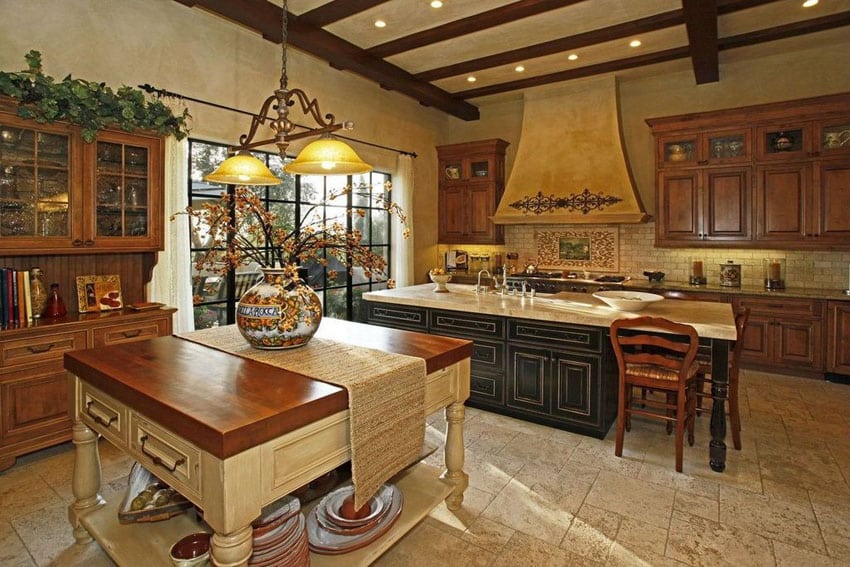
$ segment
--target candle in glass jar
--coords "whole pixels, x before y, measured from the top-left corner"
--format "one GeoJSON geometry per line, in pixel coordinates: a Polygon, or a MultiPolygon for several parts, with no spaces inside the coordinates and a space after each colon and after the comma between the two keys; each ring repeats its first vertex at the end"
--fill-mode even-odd
{"type": "Polygon", "coordinates": [[[692,266],[692,275],[697,278],[703,278],[703,262],[700,260],[694,260],[692,266]]]}
{"type": "Polygon", "coordinates": [[[772,261],[769,266],[769,280],[779,281],[781,278],[781,267],[779,261],[772,261]]]}

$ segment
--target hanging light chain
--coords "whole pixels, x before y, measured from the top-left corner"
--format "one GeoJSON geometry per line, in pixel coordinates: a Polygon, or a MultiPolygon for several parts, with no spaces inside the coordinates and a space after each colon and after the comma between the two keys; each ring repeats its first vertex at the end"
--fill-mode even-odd
{"type": "Polygon", "coordinates": [[[270,127],[275,133],[276,144],[278,148],[281,158],[285,158],[285,152],[289,144],[285,138],[292,130],[295,125],[288,119],[289,109],[289,100],[290,94],[288,90],[287,63],[288,19],[288,11],[287,0],[284,0],[282,5],[281,28],[281,72],[279,89],[275,91],[277,103],[277,119],[271,122],[270,127]]]}

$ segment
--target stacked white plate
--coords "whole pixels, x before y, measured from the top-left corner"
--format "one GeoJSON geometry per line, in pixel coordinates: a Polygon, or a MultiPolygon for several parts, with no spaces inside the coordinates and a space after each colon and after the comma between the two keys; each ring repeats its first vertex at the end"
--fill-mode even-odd
{"type": "Polygon", "coordinates": [[[309,565],[309,550],[305,519],[300,510],[300,503],[297,497],[287,496],[264,508],[262,516],[253,525],[253,554],[247,564],[253,566],[300,567],[309,565]]]}
{"type": "Polygon", "coordinates": [[[403,503],[403,495],[395,485],[385,483],[364,506],[365,510],[361,513],[359,518],[350,518],[343,515],[342,509],[346,499],[353,496],[353,486],[345,485],[329,493],[319,503],[307,516],[306,525],[310,550],[320,554],[342,554],[364,547],[388,531],[400,515],[403,503]]]}

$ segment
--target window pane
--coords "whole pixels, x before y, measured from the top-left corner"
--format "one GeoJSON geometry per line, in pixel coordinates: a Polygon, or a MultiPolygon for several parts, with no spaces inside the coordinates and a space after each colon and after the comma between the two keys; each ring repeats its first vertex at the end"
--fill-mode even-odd
{"type": "Polygon", "coordinates": [[[284,163],[278,155],[272,155],[269,159],[269,169],[284,182],[279,185],[268,187],[268,198],[275,200],[283,200],[294,201],[296,197],[295,192],[295,177],[285,172],[283,168],[284,163]]]}
{"type": "Polygon", "coordinates": [[[301,193],[301,201],[309,203],[320,203],[324,196],[324,177],[318,176],[301,176],[301,181],[300,185],[301,193]]]}
{"type": "Polygon", "coordinates": [[[379,209],[372,209],[371,227],[372,231],[371,236],[373,244],[384,244],[388,242],[389,234],[389,213],[379,209]]]}
{"type": "Polygon", "coordinates": [[[347,318],[347,292],[346,288],[340,288],[336,289],[330,289],[325,291],[325,301],[324,305],[325,309],[325,315],[336,318],[345,319],[347,318]]]}

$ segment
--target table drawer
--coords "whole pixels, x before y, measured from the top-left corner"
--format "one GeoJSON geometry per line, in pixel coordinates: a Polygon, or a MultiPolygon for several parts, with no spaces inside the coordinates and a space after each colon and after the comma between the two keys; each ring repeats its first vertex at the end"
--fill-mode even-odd
{"type": "Polygon", "coordinates": [[[199,449],[172,433],[158,426],[135,412],[131,412],[130,423],[130,448],[139,462],[155,475],[181,492],[185,490],[197,498],[201,496],[200,466],[201,453],[199,449]]]}
{"type": "Polygon", "coordinates": [[[80,419],[91,428],[101,434],[117,446],[126,447],[128,443],[128,410],[123,404],[85,382],[79,381],[79,392],[77,402],[80,419]]]}
{"type": "Polygon", "coordinates": [[[167,334],[167,321],[163,319],[157,320],[149,320],[97,328],[93,331],[95,347],[112,345],[131,342],[135,342],[159,337],[167,334]]]}
{"type": "Polygon", "coordinates": [[[63,353],[86,348],[86,331],[76,331],[75,332],[53,333],[47,335],[0,341],[0,363],[4,368],[10,366],[37,363],[62,359],[63,353]]]}

